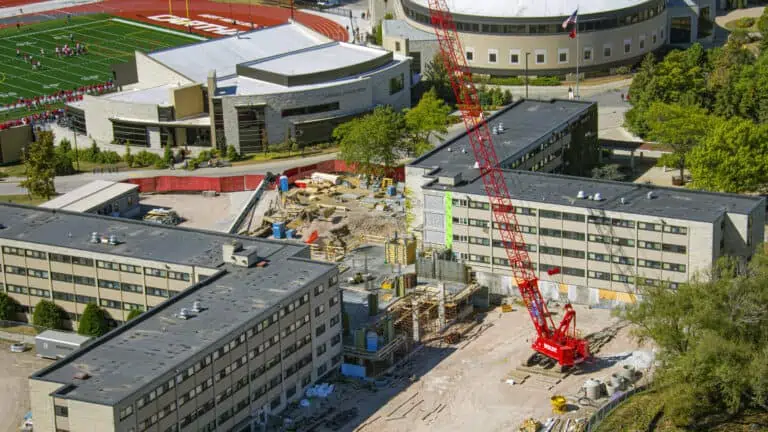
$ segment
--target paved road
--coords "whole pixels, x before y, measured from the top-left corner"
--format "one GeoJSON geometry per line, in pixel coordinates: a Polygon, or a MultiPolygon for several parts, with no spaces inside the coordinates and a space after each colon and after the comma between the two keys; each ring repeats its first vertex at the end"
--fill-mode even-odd
{"type": "MultiPolygon", "coordinates": [[[[308,165],[336,158],[336,153],[330,153],[316,156],[266,162],[258,164],[216,168],[204,168],[192,171],[180,169],[174,170],[166,169],[162,170],[140,170],[98,174],[87,173],[69,176],[57,177],[55,183],[57,192],[62,193],[68,192],[92,181],[97,179],[119,181],[131,178],[148,177],[162,175],[187,176],[223,176],[249,174],[263,174],[267,172],[279,173],[295,166],[308,165]]],[[[10,178],[0,182],[0,195],[18,195],[27,193],[26,189],[19,187],[18,182],[22,179],[16,178],[10,178]]]]}

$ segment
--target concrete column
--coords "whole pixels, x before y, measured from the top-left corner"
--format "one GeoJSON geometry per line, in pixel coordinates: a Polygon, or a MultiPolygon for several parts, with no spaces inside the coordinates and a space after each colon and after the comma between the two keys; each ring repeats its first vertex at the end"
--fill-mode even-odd
{"type": "Polygon", "coordinates": [[[217,79],[215,70],[210,70],[207,81],[208,99],[203,103],[208,103],[209,108],[210,124],[210,131],[211,147],[216,149],[217,145],[217,138],[215,124],[215,119],[213,103],[214,96],[216,92],[217,88],[216,81],[217,79]]]}

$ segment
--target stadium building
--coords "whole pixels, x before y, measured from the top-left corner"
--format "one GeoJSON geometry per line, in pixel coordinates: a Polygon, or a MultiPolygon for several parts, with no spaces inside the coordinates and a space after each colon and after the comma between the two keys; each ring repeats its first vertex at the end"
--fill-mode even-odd
{"type": "Polygon", "coordinates": [[[36,431],[154,431],[223,430],[250,431],[254,423],[263,422],[267,413],[275,413],[304,395],[304,389],[333,370],[341,361],[341,296],[336,265],[309,260],[309,249],[303,245],[178,228],[89,214],[4,204],[0,206],[2,257],[2,289],[30,314],[41,298],[57,303],[75,322],[88,303],[99,304],[117,321],[133,309],[147,311],[74,354],[30,376],[30,400],[36,431]]]}
{"type": "MultiPolygon", "coordinates": [[[[637,64],[647,53],[659,50],[666,44],[687,44],[711,37],[716,7],[716,0],[589,0],[577,2],[534,0],[449,0],[447,4],[453,15],[470,69],[475,73],[496,76],[522,75],[527,68],[531,75],[562,75],[574,73],[578,57],[581,73],[609,71],[620,66],[637,64]],[[578,8],[578,42],[569,36],[570,29],[564,29],[561,24],[578,8]]],[[[438,49],[431,24],[427,0],[371,0],[371,9],[375,19],[382,19],[387,12],[393,14],[397,19],[383,24],[383,44],[387,49],[413,57],[415,72],[422,71],[438,49]]]]}
{"type": "MultiPolygon", "coordinates": [[[[489,119],[497,154],[515,207],[518,221],[545,296],[585,304],[604,304],[634,300],[638,287],[645,285],[668,284],[673,287],[710,268],[719,257],[727,255],[749,259],[764,238],[765,198],[597,180],[563,175],[584,170],[597,159],[591,158],[596,134],[596,111],[590,102],[554,101],[522,101],[489,119]],[[558,267],[561,272],[553,276],[547,272],[558,267]]],[[[470,147],[468,137],[464,134],[449,141],[406,166],[406,181],[414,219],[410,227],[421,239],[425,247],[450,250],[453,259],[470,265],[479,282],[491,288],[492,293],[505,295],[517,293],[510,266],[470,147]]]]}
{"type": "Polygon", "coordinates": [[[327,141],[335,126],[353,117],[370,111],[378,105],[389,105],[397,109],[410,106],[410,58],[384,50],[334,41],[298,23],[289,23],[241,34],[145,54],[137,51],[133,62],[115,66],[115,80],[122,91],[102,96],[85,96],[83,100],[67,106],[74,128],[98,141],[140,146],[158,149],[165,145],[226,147],[231,144],[242,154],[264,151],[267,144],[283,143],[292,137],[301,144],[327,141]]]}

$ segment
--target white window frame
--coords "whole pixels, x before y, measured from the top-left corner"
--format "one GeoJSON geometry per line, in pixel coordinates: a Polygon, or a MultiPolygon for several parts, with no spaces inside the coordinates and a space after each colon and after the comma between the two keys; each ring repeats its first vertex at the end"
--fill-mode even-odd
{"type": "Polygon", "coordinates": [[[510,65],[520,65],[522,62],[522,53],[520,49],[511,49],[510,48],[509,53],[508,61],[510,65]],[[512,55],[517,55],[517,62],[512,62],[512,55]]]}
{"type": "Polygon", "coordinates": [[[590,46],[588,46],[583,48],[582,55],[582,61],[585,62],[590,62],[594,61],[594,49],[590,46]],[[588,59],[585,58],[584,55],[587,52],[591,53],[590,54],[590,58],[588,59]]]}
{"type": "Polygon", "coordinates": [[[499,62],[499,53],[498,49],[488,49],[487,56],[487,60],[489,64],[498,64],[499,62]],[[490,59],[491,54],[495,54],[496,60],[492,62],[490,59]]]}
{"type": "Polygon", "coordinates": [[[642,34],[639,36],[638,45],[639,52],[644,52],[646,48],[646,34],[642,34]]]}
{"type": "Polygon", "coordinates": [[[632,53],[632,39],[624,39],[622,47],[622,51],[624,55],[631,55],[632,53]],[[629,45],[629,50],[627,50],[627,45],[629,45]]]}
{"type": "Polygon", "coordinates": [[[603,58],[612,58],[612,44],[608,43],[610,44],[605,44],[603,45],[603,49],[601,53],[603,58]],[[609,55],[605,55],[605,53],[606,47],[609,51],[609,55]]]}
{"type": "Polygon", "coordinates": [[[557,58],[558,64],[566,64],[570,63],[570,57],[569,48],[558,48],[557,53],[557,58]],[[561,61],[560,57],[564,52],[566,55],[566,59],[565,61],[561,61]]]}
{"type": "Polygon", "coordinates": [[[474,63],[475,61],[476,56],[475,49],[472,47],[465,47],[465,60],[469,63],[474,63]],[[469,59],[467,55],[467,54],[471,53],[472,55],[472,59],[469,59]]]}
{"type": "Polygon", "coordinates": [[[535,49],[534,52],[534,63],[537,65],[546,65],[547,63],[547,50],[545,49],[535,49]],[[539,55],[543,55],[544,61],[539,63],[538,59],[539,55]]]}

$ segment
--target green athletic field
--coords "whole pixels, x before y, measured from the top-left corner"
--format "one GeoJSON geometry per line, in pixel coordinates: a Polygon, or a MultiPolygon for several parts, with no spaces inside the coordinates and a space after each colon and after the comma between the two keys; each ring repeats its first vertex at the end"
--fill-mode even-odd
{"type": "MultiPolygon", "coordinates": [[[[103,83],[112,77],[110,64],[128,61],[136,50],[146,52],[200,41],[199,37],[105,15],[91,15],[81,17],[72,17],[70,24],[64,19],[22,26],[20,31],[14,26],[0,30],[0,108],[19,99],[52,94],[58,90],[71,90],[85,85],[103,83]],[[70,33],[75,41],[86,44],[88,51],[86,55],[56,58],[55,46],[74,45],[70,40],[70,33]],[[41,62],[42,68],[35,71],[23,58],[25,52],[41,62]],[[22,58],[16,58],[16,48],[21,50],[22,58]],[[42,47],[45,51],[45,56],[39,55],[42,47]]],[[[29,111],[25,110],[0,111],[0,121],[29,115],[29,111]]]]}

